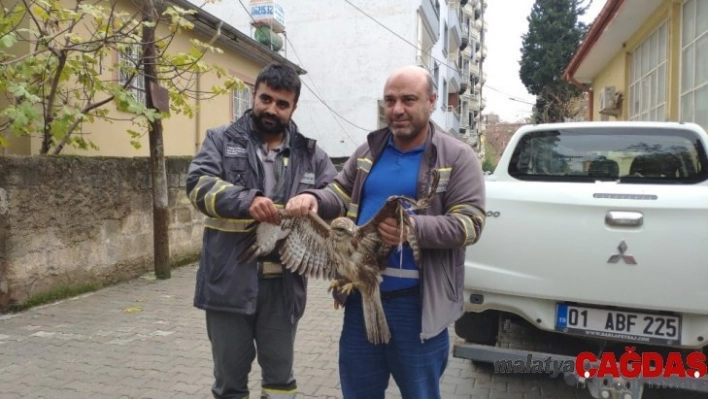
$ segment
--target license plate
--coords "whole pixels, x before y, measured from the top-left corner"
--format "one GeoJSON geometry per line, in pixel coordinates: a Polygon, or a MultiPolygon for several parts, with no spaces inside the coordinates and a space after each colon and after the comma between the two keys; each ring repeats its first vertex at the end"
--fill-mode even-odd
{"type": "Polygon", "coordinates": [[[681,320],[680,316],[665,315],[621,310],[577,306],[559,303],[557,307],[556,330],[572,334],[584,335],[590,337],[632,341],[640,343],[653,343],[671,345],[679,345],[681,334],[681,320]]]}

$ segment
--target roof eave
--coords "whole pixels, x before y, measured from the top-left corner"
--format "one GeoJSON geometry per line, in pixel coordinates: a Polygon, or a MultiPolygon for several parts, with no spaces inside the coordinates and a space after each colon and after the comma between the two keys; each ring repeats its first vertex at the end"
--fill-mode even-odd
{"type": "Polygon", "coordinates": [[[215,16],[198,7],[186,0],[169,0],[173,3],[180,7],[187,9],[196,10],[197,13],[188,17],[195,23],[195,29],[208,36],[213,36],[220,30],[220,34],[216,41],[224,46],[253,61],[264,65],[274,61],[285,64],[293,68],[299,75],[303,75],[307,73],[303,68],[262,44],[215,16]]]}
{"type": "Polygon", "coordinates": [[[608,0],[596,19],[593,23],[589,31],[571,60],[563,74],[564,79],[574,84],[589,84],[591,81],[580,82],[575,79],[575,74],[577,70],[597,41],[604,32],[609,24],[617,14],[624,0],[608,0]]]}

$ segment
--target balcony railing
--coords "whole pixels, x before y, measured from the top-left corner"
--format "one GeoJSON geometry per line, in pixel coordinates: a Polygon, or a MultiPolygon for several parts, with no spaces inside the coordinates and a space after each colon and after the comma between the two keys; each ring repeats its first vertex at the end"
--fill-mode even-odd
{"type": "Polygon", "coordinates": [[[448,21],[449,37],[454,41],[449,44],[450,48],[459,48],[461,42],[462,36],[461,27],[461,23],[456,9],[450,8],[448,11],[448,21]]]}
{"type": "Polygon", "coordinates": [[[469,103],[469,109],[473,111],[475,111],[479,109],[479,98],[477,94],[473,92],[470,94],[469,103]]]}
{"type": "Polygon", "coordinates": [[[468,61],[463,61],[463,65],[461,71],[460,70],[461,80],[462,84],[467,85],[469,88],[471,82],[470,75],[470,62],[468,61]]]}
{"type": "Polygon", "coordinates": [[[457,92],[461,87],[460,67],[459,66],[456,57],[453,59],[448,59],[447,75],[449,87],[450,92],[457,92]]]}
{"type": "Polygon", "coordinates": [[[458,108],[452,106],[448,106],[446,114],[446,130],[454,132],[459,133],[460,123],[460,116],[458,108]]]}
{"type": "Polygon", "coordinates": [[[460,117],[460,128],[468,128],[470,125],[469,103],[468,101],[467,101],[463,101],[462,104],[462,109],[460,117]]]}
{"type": "Polygon", "coordinates": [[[471,24],[470,28],[470,32],[469,35],[470,39],[476,42],[480,42],[481,34],[481,29],[476,26],[474,25],[476,24],[471,24]]]}
{"type": "Polygon", "coordinates": [[[470,62],[469,66],[471,75],[479,76],[480,72],[479,66],[478,64],[474,62],[470,62]]]}

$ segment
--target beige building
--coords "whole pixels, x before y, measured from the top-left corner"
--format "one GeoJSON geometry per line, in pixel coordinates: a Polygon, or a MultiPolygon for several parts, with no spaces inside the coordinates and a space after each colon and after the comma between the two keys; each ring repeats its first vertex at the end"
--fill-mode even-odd
{"type": "MultiPolygon", "coordinates": [[[[171,43],[168,51],[186,51],[189,47],[189,40],[195,38],[205,42],[216,36],[215,46],[223,50],[221,54],[207,53],[203,62],[219,65],[246,84],[244,89],[234,91],[231,95],[223,95],[207,100],[190,100],[196,107],[196,111],[192,118],[179,114],[172,115],[163,121],[165,153],[166,156],[194,155],[202,142],[206,129],[231,122],[241,115],[251,104],[252,87],[258,73],[263,66],[274,61],[286,63],[302,74],[306,73],[304,70],[245,34],[222,22],[218,17],[200,10],[190,17],[195,26],[193,30],[178,34],[171,43]]],[[[147,133],[138,139],[141,145],[139,150],[130,145],[131,138],[127,132],[129,129],[138,130],[131,122],[119,121],[108,122],[97,119],[94,123],[87,123],[82,126],[81,131],[85,138],[92,141],[99,149],[80,150],[67,146],[61,153],[94,156],[118,156],[122,157],[149,156],[149,147],[147,133]]],[[[5,131],[0,133],[9,138],[10,145],[0,151],[6,154],[29,155],[39,154],[41,146],[41,137],[8,137],[5,131]]],[[[204,73],[193,78],[192,84],[195,89],[207,90],[220,82],[213,73],[204,73]]],[[[141,79],[136,79],[133,84],[136,97],[144,96],[144,85],[141,79]]],[[[125,118],[112,102],[104,106],[108,109],[112,118],[125,118]]],[[[186,0],[170,0],[174,5],[187,9],[197,8],[186,0]]],[[[118,0],[118,4],[127,10],[134,6],[132,1],[118,0]]],[[[67,6],[76,7],[76,0],[64,0],[67,6]]],[[[123,79],[118,72],[110,72],[116,75],[114,79],[123,79]]],[[[116,59],[130,55],[115,53],[116,59]]],[[[114,0],[104,0],[107,6],[114,0]]]]}
{"type": "Polygon", "coordinates": [[[696,122],[708,131],[708,0],[608,0],[585,39],[566,69],[564,78],[590,93],[590,120],[671,121],[696,122]]]}

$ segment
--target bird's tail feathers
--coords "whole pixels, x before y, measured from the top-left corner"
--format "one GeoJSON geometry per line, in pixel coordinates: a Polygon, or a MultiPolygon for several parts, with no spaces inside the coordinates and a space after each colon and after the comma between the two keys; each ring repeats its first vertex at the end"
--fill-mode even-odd
{"type": "Polygon", "coordinates": [[[384,344],[389,342],[390,338],[390,332],[380,298],[379,284],[374,284],[370,294],[362,292],[362,304],[364,320],[367,334],[367,338],[371,343],[378,344],[384,344]]]}

